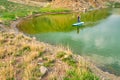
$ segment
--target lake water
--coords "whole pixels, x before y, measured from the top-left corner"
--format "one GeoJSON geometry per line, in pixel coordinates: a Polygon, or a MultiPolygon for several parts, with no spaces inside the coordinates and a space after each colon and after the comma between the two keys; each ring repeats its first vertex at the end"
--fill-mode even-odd
{"type": "Polygon", "coordinates": [[[42,16],[28,18],[22,21],[17,25],[18,29],[26,34],[28,34],[32,36],[35,36],[38,40],[49,43],[54,45],[58,45],[69,46],[75,54],[79,54],[90,59],[100,68],[105,71],[107,71],[111,73],[113,73],[118,76],[120,76],[120,9],[118,8],[116,9],[107,9],[97,10],[85,13],[80,13],[62,14],[54,14],[40,15],[42,16]],[[84,21],[85,23],[84,25],[79,28],[79,31],[74,27],[71,25],[77,21],[77,15],[80,14],[81,16],[81,21],[84,21]]]}

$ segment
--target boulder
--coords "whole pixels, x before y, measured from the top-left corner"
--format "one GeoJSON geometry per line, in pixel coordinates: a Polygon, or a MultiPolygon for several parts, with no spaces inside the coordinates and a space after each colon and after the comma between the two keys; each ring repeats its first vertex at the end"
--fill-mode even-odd
{"type": "Polygon", "coordinates": [[[48,69],[46,67],[42,66],[40,68],[40,73],[41,71],[42,75],[45,75],[47,73],[48,69]]]}

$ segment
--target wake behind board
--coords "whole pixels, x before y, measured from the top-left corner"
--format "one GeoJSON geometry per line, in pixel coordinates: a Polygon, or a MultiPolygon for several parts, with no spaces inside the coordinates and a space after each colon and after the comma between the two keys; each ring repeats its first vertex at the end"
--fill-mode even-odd
{"type": "Polygon", "coordinates": [[[85,23],[83,22],[80,22],[72,24],[74,26],[81,26],[85,23]]]}

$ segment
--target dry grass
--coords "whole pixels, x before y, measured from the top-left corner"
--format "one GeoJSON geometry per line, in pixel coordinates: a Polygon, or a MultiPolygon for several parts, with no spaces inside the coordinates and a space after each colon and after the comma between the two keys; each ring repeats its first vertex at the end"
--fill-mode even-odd
{"type": "Polygon", "coordinates": [[[44,45],[40,44],[36,44],[38,43],[36,42],[30,38],[25,36],[22,34],[16,34],[12,32],[0,32],[0,63],[1,61],[0,66],[0,80],[11,80],[18,79],[23,80],[21,79],[26,80],[30,80],[30,78],[34,76],[31,76],[34,74],[33,70],[37,67],[38,67],[37,63],[35,63],[35,61],[37,61],[38,56],[39,58],[40,52],[44,52],[45,48],[44,50],[44,45]],[[33,62],[34,61],[34,64],[33,62]],[[25,74],[22,74],[23,73],[25,74]]]}
{"type": "MultiPolygon", "coordinates": [[[[32,63],[27,63],[25,69],[24,69],[24,73],[23,74],[24,76],[23,76],[23,80],[32,80],[33,78],[35,80],[38,78],[38,76],[34,75],[35,74],[35,71],[34,70],[35,70],[36,67],[37,67],[37,63],[32,64],[32,63]],[[34,72],[33,72],[34,71],[34,72]]],[[[39,72],[40,73],[40,72],[39,72]]],[[[40,76],[39,77],[40,77],[40,76]]]]}
{"type": "Polygon", "coordinates": [[[74,11],[84,11],[84,9],[90,10],[88,9],[93,8],[105,7],[105,2],[108,2],[104,0],[56,0],[52,2],[51,6],[54,8],[62,8],[60,7],[65,8],[67,8],[74,11]]]}
{"type": "MultiPolygon", "coordinates": [[[[22,33],[17,34],[13,32],[0,32],[0,80],[41,80],[62,80],[67,76],[67,72],[72,69],[76,69],[78,68],[82,69],[82,72],[80,73],[84,73],[84,71],[88,72],[88,67],[86,62],[80,57],[74,56],[69,48],[70,47],[66,48],[60,46],[58,47],[53,46],[40,42],[36,41],[36,40],[23,35],[24,34],[20,34],[22,33]],[[45,66],[48,70],[47,74],[45,75],[41,74],[40,70],[40,66],[45,66]],[[77,59],[79,60],[76,60],[77,59]]],[[[79,75],[79,72],[78,73],[79,75]]]]}
{"type": "Polygon", "coordinates": [[[9,80],[13,79],[15,75],[15,71],[13,66],[12,63],[11,59],[12,61],[11,57],[8,58],[3,60],[3,62],[0,58],[1,65],[0,63],[0,80],[9,80]]]}
{"type": "Polygon", "coordinates": [[[30,53],[23,56],[24,60],[24,62],[28,63],[29,62],[33,61],[35,58],[39,56],[39,53],[37,52],[30,52],[30,53]]]}

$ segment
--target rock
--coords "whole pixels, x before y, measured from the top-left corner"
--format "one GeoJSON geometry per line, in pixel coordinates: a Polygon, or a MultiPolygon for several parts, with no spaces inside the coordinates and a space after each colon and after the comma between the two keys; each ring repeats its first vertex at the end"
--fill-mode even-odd
{"type": "Polygon", "coordinates": [[[39,62],[39,63],[37,64],[42,65],[44,64],[39,62]]]}
{"type": "Polygon", "coordinates": [[[45,75],[47,73],[48,69],[46,67],[42,66],[40,68],[40,73],[41,71],[42,75],[45,75]]]}
{"type": "Polygon", "coordinates": [[[33,40],[36,40],[36,37],[32,37],[33,40]]]}

